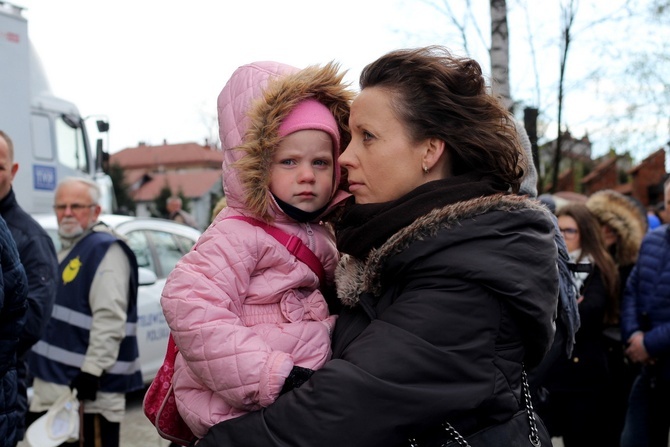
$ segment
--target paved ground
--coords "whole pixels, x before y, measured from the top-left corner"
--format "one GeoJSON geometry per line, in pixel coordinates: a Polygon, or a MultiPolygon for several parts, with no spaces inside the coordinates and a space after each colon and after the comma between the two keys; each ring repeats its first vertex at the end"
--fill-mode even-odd
{"type": "MultiPolygon", "coordinates": [[[[151,424],[142,411],[142,400],[144,391],[138,393],[134,393],[128,396],[126,417],[121,425],[120,443],[121,447],[168,447],[170,443],[166,440],[162,439],[157,433],[155,427],[151,424]]],[[[26,441],[19,443],[17,447],[31,447],[26,441]]]]}
{"type": "Polygon", "coordinates": [[[121,425],[121,438],[120,443],[122,447],[166,447],[171,443],[161,438],[157,433],[155,427],[151,424],[142,411],[142,400],[145,392],[128,395],[126,417],[121,425]]]}

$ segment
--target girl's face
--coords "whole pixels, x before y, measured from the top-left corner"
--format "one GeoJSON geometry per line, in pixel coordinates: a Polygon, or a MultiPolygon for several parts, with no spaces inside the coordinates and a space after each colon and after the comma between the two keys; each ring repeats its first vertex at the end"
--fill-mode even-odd
{"type": "Polygon", "coordinates": [[[333,143],[330,137],[326,132],[317,130],[302,130],[288,135],[283,138],[274,154],[270,174],[270,191],[281,200],[305,212],[317,211],[328,203],[332,196],[334,177],[333,143]]]}
{"type": "Polygon", "coordinates": [[[576,250],[581,248],[580,235],[577,223],[572,217],[566,215],[558,216],[558,222],[559,228],[564,238],[568,251],[568,252],[572,252],[576,250]]]}
{"type": "Polygon", "coordinates": [[[388,202],[399,198],[426,182],[422,166],[424,152],[422,148],[425,142],[415,143],[411,141],[405,124],[397,119],[391,107],[391,96],[385,88],[369,87],[362,90],[352,104],[349,123],[352,136],[351,142],[339,158],[339,162],[348,172],[349,189],[358,204],[388,202]]]}

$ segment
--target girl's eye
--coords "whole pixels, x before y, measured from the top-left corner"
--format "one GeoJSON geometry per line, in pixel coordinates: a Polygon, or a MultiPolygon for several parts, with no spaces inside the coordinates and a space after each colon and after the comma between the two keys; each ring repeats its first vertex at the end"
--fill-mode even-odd
{"type": "Polygon", "coordinates": [[[315,166],[322,166],[326,167],[329,166],[329,162],[326,160],[315,160],[314,163],[315,166]]]}
{"type": "Polygon", "coordinates": [[[290,166],[295,164],[295,160],[291,159],[284,159],[279,161],[279,164],[290,166]]]}

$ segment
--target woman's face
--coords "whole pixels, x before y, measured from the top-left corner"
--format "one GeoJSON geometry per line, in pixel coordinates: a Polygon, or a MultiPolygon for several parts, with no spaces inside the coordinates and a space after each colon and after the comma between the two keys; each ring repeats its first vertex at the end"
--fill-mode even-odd
{"type": "Polygon", "coordinates": [[[616,233],[611,226],[605,224],[601,226],[603,238],[606,247],[610,247],[618,242],[618,237],[616,233]]]}
{"type": "Polygon", "coordinates": [[[576,250],[581,248],[580,235],[577,223],[572,217],[566,215],[558,216],[558,222],[559,228],[564,238],[568,251],[568,252],[572,252],[576,250]]]}
{"type": "Polygon", "coordinates": [[[413,143],[409,137],[406,125],[395,116],[390,103],[391,95],[384,88],[371,87],[363,89],[352,104],[349,123],[352,136],[351,142],[339,158],[339,162],[348,172],[349,189],[358,204],[378,203],[391,201],[401,197],[427,181],[426,176],[422,169],[425,143],[413,143]]]}

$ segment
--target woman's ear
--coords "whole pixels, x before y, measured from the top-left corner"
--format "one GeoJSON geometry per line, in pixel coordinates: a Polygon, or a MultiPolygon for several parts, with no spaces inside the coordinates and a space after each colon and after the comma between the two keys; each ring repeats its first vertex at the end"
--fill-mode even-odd
{"type": "Polygon", "coordinates": [[[430,171],[434,171],[434,168],[438,168],[447,162],[446,157],[446,152],[445,143],[443,140],[436,138],[430,138],[426,140],[426,145],[423,160],[423,165],[430,171]]]}

